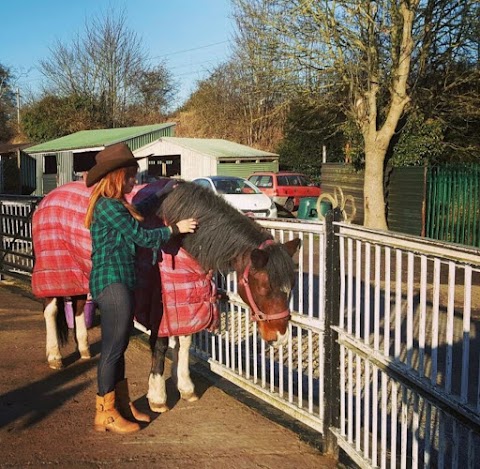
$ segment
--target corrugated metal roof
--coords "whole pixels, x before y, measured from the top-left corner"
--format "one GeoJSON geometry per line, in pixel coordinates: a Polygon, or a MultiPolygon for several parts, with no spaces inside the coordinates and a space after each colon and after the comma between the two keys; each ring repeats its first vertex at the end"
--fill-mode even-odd
{"type": "Polygon", "coordinates": [[[186,138],[178,137],[162,137],[163,140],[200,153],[212,156],[216,158],[221,158],[256,157],[278,157],[277,154],[260,150],[233,142],[221,139],[186,138]]]}
{"type": "Polygon", "coordinates": [[[77,149],[107,146],[120,141],[124,141],[132,138],[169,127],[174,126],[176,123],[164,123],[151,125],[121,128],[89,130],[81,131],[28,148],[28,153],[45,152],[54,152],[77,149]]]}

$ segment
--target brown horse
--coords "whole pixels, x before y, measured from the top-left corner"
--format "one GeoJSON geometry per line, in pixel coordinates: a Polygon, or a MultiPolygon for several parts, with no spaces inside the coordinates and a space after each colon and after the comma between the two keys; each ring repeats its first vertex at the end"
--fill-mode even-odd
{"type": "MultiPolygon", "coordinates": [[[[157,216],[169,225],[185,218],[196,218],[200,225],[195,233],[182,236],[181,245],[199,264],[205,272],[213,271],[226,273],[233,270],[237,272],[239,294],[251,310],[253,319],[257,321],[261,337],[271,345],[280,345],[286,341],[289,317],[289,297],[295,281],[293,257],[300,244],[300,239],[295,239],[283,244],[274,242],[270,234],[257,223],[238,211],[212,192],[195,184],[184,182],[162,199],[157,216]]],[[[47,332],[47,361],[52,368],[60,368],[62,364],[59,346],[58,314],[61,297],[68,296],[72,297],[75,314],[75,328],[77,345],[82,358],[89,358],[88,338],[83,316],[83,309],[88,288],[88,279],[90,270],[89,232],[82,227],[90,191],[81,182],[65,184],[51,192],[42,200],[33,217],[33,237],[36,260],[32,282],[34,294],[45,299],[44,313],[47,332]],[[41,261],[42,256],[49,261],[47,266],[41,261]]],[[[151,332],[152,365],[147,396],[152,410],[158,412],[167,411],[164,370],[165,355],[168,345],[168,338],[157,336],[158,321],[151,321],[153,325],[151,332]]],[[[173,369],[181,397],[188,400],[196,400],[194,386],[190,379],[188,368],[188,356],[192,336],[181,336],[174,357],[179,358],[173,369]]],[[[167,181],[158,181],[133,192],[133,203],[157,190],[167,181]]],[[[161,310],[161,302],[154,306],[161,310]]]]}

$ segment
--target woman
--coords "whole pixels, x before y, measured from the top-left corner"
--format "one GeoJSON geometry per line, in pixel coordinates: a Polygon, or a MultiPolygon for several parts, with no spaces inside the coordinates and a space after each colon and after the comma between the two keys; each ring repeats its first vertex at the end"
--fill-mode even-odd
{"type": "MultiPolygon", "coordinates": [[[[126,202],[125,195],[130,193],[135,185],[138,165],[137,161],[126,144],[120,143],[106,148],[96,155],[96,164],[88,173],[86,179],[87,188],[95,185],[91,195],[84,225],[90,229],[92,241],[92,269],[90,279],[90,291],[101,312],[102,344],[97,376],[98,380],[98,392],[96,400],[95,430],[119,433],[131,433],[139,430],[140,426],[136,420],[150,422],[149,416],[138,411],[130,400],[127,381],[125,377],[125,352],[128,346],[130,333],[133,323],[135,275],[135,246],[148,247],[154,249],[153,258],[160,246],[167,242],[172,234],[195,232],[198,223],[193,219],[183,220],[172,226],[146,230],[138,223],[143,220],[140,206],[136,207],[126,202]]],[[[146,199],[145,207],[152,205],[152,199],[146,199]]],[[[160,197],[166,190],[162,190],[153,197],[160,197]]]]}

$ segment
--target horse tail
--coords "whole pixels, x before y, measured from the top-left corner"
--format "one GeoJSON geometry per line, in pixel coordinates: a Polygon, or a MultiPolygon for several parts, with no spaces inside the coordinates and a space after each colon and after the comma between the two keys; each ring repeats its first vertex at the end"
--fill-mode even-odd
{"type": "Polygon", "coordinates": [[[65,302],[64,297],[58,297],[57,300],[56,328],[57,332],[57,338],[59,342],[62,346],[66,344],[68,340],[68,333],[69,331],[64,310],[65,302]]]}

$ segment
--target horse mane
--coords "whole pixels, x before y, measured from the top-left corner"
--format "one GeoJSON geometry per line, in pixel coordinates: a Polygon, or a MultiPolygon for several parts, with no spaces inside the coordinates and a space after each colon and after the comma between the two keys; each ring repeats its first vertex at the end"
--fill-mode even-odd
{"type": "MultiPolygon", "coordinates": [[[[222,198],[208,189],[191,182],[182,182],[170,193],[165,197],[159,209],[158,215],[169,224],[175,223],[186,218],[194,218],[198,220],[199,226],[194,234],[183,235],[182,245],[186,251],[196,258],[205,271],[212,270],[224,273],[232,270],[234,261],[240,259],[258,247],[265,241],[272,238],[270,233],[255,221],[237,210],[222,198]]],[[[265,267],[269,275],[271,286],[276,289],[289,290],[294,283],[294,262],[282,244],[271,244],[263,248],[269,255],[268,263],[265,267]]]]}
{"type": "Polygon", "coordinates": [[[198,220],[199,226],[194,234],[185,235],[181,245],[200,263],[205,270],[213,269],[223,272],[231,270],[233,260],[257,247],[264,241],[271,238],[270,234],[252,219],[241,213],[222,198],[208,189],[191,182],[183,182],[169,194],[161,204],[159,214],[170,225],[186,218],[194,218],[198,220]]]}

